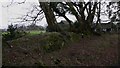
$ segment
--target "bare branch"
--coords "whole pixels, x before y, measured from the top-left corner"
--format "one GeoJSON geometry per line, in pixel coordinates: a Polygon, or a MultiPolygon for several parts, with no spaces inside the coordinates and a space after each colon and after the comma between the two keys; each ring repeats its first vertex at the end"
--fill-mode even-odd
{"type": "Polygon", "coordinates": [[[11,0],[10,4],[6,5],[8,6],[2,6],[5,7],[9,7],[15,4],[19,4],[17,5],[25,3],[27,1],[25,0],[21,2],[14,2],[14,0],[11,0]]]}

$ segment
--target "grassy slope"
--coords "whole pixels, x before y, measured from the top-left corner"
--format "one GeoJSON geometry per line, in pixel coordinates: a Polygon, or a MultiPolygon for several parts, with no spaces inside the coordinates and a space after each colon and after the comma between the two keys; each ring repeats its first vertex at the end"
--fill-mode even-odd
{"type": "Polygon", "coordinates": [[[3,64],[6,65],[29,65],[27,66],[36,65],[44,65],[42,64],[49,65],[73,65],[90,66],[96,66],[113,65],[117,65],[118,55],[117,51],[118,35],[114,34],[115,35],[104,35],[100,37],[94,36],[90,38],[85,38],[80,40],[79,42],[71,44],[72,45],[68,47],[57,51],[55,51],[51,53],[44,53],[41,49],[40,45],[44,45],[45,44],[41,42],[42,39],[46,37],[46,35],[37,35],[29,36],[22,38],[16,40],[9,43],[14,47],[12,48],[7,47],[9,46],[3,46],[3,64]]]}

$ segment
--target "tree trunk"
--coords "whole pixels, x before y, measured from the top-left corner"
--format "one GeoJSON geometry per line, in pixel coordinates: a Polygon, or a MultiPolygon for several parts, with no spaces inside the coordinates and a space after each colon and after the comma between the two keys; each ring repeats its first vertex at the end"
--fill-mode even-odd
{"type": "Polygon", "coordinates": [[[70,2],[66,2],[70,8],[70,10],[72,13],[73,14],[74,14],[76,18],[80,25],[80,31],[81,33],[84,29],[83,28],[83,24],[82,26],[83,22],[82,19],[76,11],[75,8],[74,8],[72,3],[70,2]]]}
{"type": "Polygon", "coordinates": [[[70,27],[69,30],[70,31],[72,31],[73,28],[72,21],[68,19],[65,15],[65,13],[61,13],[58,9],[57,7],[56,9],[56,7],[58,3],[56,2],[51,2],[50,5],[53,10],[54,11],[58,14],[60,15],[58,16],[61,16],[65,18],[68,22],[70,27]]]}
{"type": "Polygon", "coordinates": [[[101,7],[101,3],[99,1],[98,13],[97,12],[98,17],[96,18],[98,18],[96,24],[95,28],[96,28],[98,32],[101,32],[101,21],[100,17],[101,7]]]}
{"type": "Polygon", "coordinates": [[[42,9],[45,15],[47,23],[48,23],[48,28],[50,32],[56,31],[58,31],[56,32],[61,31],[60,27],[56,24],[57,22],[54,14],[52,8],[51,10],[50,6],[48,2],[39,2],[42,9]]]}

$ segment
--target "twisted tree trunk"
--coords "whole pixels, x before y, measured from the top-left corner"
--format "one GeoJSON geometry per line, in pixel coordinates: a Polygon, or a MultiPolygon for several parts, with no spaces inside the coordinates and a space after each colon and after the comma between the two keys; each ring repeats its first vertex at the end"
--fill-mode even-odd
{"type": "Polygon", "coordinates": [[[39,2],[42,10],[43,10],[43,11],[45,15],[48,26],[48,28],[50,32],[56,31],[57,32],[61,31],[60,27],[56,24],[57,22],[54,14],[52,8],[51,10],[50,6],[48,2],[39,2]]]}

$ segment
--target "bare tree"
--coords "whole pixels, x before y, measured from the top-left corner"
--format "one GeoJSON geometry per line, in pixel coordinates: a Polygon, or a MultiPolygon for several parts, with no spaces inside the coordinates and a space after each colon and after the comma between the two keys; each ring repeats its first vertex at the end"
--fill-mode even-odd
{"type": "Polygon", "coordinates": [[[88,3],[84,2],[76,2],[78,3],[74,2],[66,2],[69,7],[70,7],[70,11],[71,11],[73,15],[75,15],[76,18],[80,25],[80,32],[84,33],[84,32],[86,33],[89,32],[87,33],[92,32],[91,25],[93,22],[93,21],[97,7],[98,3],[96,2],[86,2],[88,3]],[[87,10],[87,16],[85,13],[87,10]]]}
{"type": "Polygon", "coordinates": [[[79,30],[79,33],[92,33],[93,29],[92,28],[93,21],[95,16],[97,16],[97,22],[96,20],[97,26],[93,28],[95,28],[99,27],[98,24],[99,23],[101,22],[100,18],[101,12],[101,2],[71,2],[73,1],[69,2],[63,2],[65,3],[61,2],[40,2],[40,0],[38,0],[40,5],[36,7],[32,10],[31,11],[31,12],[26,15],[23,18],[22,16],[23,21],[33,21],[33,23],[36,23],[36,21],[39,21],[43,19],[44,17],[45,16],[48,26],[49,31],[61,31],[60,27],[57,24],[57,22],[55,16],[61,16],[65,18],[69,23],[70,29],[71,32],[73,28],[74,27],[72,22],[68,17],[67,18],[65,14],[68,12],[75,16],[79,25],[80,28],[78,29],[79,28],[74,28],[79,30]],[[36,15],[33,16],[29,14],[32,13],[34,11],[35,11],[34,9],[36,9],[37,12],[36,15]],[[45,13],[44,14],[44,15],[41,14],[45,13]]]}

